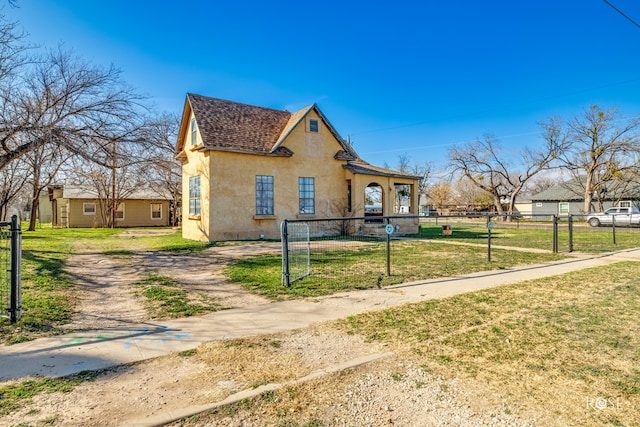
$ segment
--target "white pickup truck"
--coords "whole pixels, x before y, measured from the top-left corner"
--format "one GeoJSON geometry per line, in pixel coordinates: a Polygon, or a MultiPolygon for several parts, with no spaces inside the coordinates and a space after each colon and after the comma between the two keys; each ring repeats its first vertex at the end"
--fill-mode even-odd
{"type": "Polygon", "coordinates": [[[612,207],[601,213],[593,213],[586,216],[586,221],[593,227],[597,227],[603,225],[611,225],[615,222],[615,226],[640,226],[640,210],[636,207],[612,207]]]}

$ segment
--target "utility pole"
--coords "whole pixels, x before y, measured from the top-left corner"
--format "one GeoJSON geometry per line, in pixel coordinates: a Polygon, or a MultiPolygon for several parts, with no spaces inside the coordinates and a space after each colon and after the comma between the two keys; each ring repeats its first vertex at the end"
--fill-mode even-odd
{"type": "Polygon", "coordinates": [[[112,153],[111,176],[111,194],[112,198],[111,203],[111,228],[115,228],[116,210],[116,143],[115,139],[112,139],[112,153]]]}

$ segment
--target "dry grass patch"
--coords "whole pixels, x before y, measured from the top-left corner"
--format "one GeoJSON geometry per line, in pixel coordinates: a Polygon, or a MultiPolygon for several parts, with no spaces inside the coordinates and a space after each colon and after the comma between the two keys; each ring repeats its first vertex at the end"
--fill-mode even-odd
{"type": "Polygon", "coordinates": [[[348,332],[362,334],[372,341],[382,341],[425,368],[452,378],[459,377],[488,386],[492,393],[524,412],[540,413],[545,425],[639,425],[640,417],[640,333],[638,319],[640,315],[640,285],[637,278],[638,263],[627,262],[514,285],[350,317],[340,323],[348,332]]]}
{"type": "Polygon", "coordinates": [[[220,381],[233,381],[235,391],[258,387],[271,383],[278,383],[288,381],[308,374],[314,368],[303,361],[294,353],[280,351],[282,344],[277,338],[267,336],[250,338],[236,339],[219,342],[206,343],[200,346],[193,358],[208,367],[202,372],[198,373],[197,378],[203,382],[220,381]]]}

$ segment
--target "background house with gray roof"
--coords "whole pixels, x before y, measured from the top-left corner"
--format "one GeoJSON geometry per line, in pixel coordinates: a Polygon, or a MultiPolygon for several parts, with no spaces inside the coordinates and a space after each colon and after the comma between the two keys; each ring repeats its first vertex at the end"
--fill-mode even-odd
{"type": "MultiPolygon", "coordinates": [[[[531,208],[532,214],[558,215],[561,216],[570,214],[575,215],[585,214],[584,209],[584,187],[578,180],[569,180],[530,197],[532,206],[531,208]]],[[[613,206],[638,206],[640,199],[640,187],[636,184],[623,186],[612,183],[609,187],[594,197],[593,204],[593,211],[597,211],[604,210],[613,206]]]]}

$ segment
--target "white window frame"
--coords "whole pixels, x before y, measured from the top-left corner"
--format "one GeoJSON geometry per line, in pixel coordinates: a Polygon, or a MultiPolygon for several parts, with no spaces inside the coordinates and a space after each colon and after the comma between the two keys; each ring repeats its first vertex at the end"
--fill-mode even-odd
{"type": "Polygon", "coordinates": [[[559,202],[558,205],[558,211],[559,215],[568,215],[570,212],[570,203],[568,202],[559,202]],[[563,209],[563,207],[565,208],[567,209],[563,209]]]}
{"type": "Polygon", "coordinates": [[[195,118],[195,117],[191,119],[191,144],[192,146],[196,146],[197,144],[197,122],[195,118]]]}
{"type": "Polygon", "coordinates": [[[125,219],[125,203],[123,202],[116,207],[115,214],[115,220],[118,221],[124,221],[125,219]],[[121,212],[121,217],[119,217],[119,213],[121,212]]]}
{"type": "Polygon", "coordinates": [[[162,203],[151,203],[150,206],[150,216],[151,220],[162,220],[163,212],[163,208],[162,203]],[[159,208],[158,212],[160,213],[159,217],[154,217],[154,206],[158,206],[159,208]]]}
{"type": "Polygon", "coordinates": [[[96,213],[96,203],[92,202],[86,202],[88,203],[83,203],[83,215],[95,215],[96,213]],[[90,211],[86,208],[90,207],[91,205],[93,209],[93,211],[90,211]]]}
{"type": "Polygon", "coordinates": [[[200,199],[201,195],[201,191],[200,187],[201,183],[200,176],[198,175],[189,177],[189,216],[199,216],[201,213],[201,201],[200,199]]]}
{"type": "Polygon", "coordinates": [[[620,201],[618,205],[618,207],[624,207],[631,208],[632,206],[632,201],[628,200],[624,200],[626,201],[620,201]]]}

